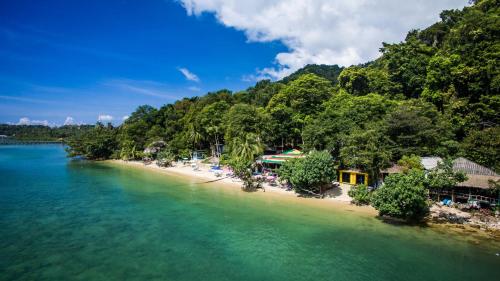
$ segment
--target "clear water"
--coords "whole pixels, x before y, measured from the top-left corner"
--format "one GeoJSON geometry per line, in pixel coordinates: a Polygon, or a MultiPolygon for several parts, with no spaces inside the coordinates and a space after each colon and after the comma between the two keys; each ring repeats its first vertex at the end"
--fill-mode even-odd
{"type": "Polygon", "coordinates": [[[370,216],[365,216],[339,209],[310,206],[271,196],[195,184],[191,180],[175,178],[136,169],[66,159],[61,145],[40,146],[0,146],[0,280],[441,280],[495,280],[500,274],[500,257],[496,255],[500,250],[498,242],[478,238],[471,235],[453,235],[427,228],[388,225],[370,216]]]}

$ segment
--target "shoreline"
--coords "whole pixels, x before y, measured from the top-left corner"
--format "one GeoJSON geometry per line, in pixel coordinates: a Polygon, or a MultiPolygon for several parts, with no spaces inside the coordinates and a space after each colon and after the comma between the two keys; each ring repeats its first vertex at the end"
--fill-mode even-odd
{"type": "MultiPolygon", "coordinates": [[[[213,188],[224,189],[228,191],[235,191],[235,189],[239,192],[257,196],[266,199],[272,199],[285,200],[289,203],[293,203],[329,210],[343,211],[366,217],[385,219],[379,218],[377,210],[370,206],[358,206],[351,203],[344,184],[344,190],[337,190],[332,193],[337,196],[324,198],[302,197],[291,191],[287,191],[277,186],[273,187],[268,184],[264,185],[265,190],[260,189],[254,192],[246,192],[241,189],[242,181],[225,177],[217,177],[211,172],[209,172],[206,164],[199,164],[200,170],[195,172],[190,166],[177,164],[176,166],[164,168],[152,163],[146,166],[140,161],[106,160],[105,163],[139,169],[150,172],[154,172],[168,176],[181,178],[185,180],[189,179],[193,184],[197,184],[206,188],[213,188]],[[196,182],[191,180],[197,180],[196,182]]],[[[439,222],[427,220],[424,225],[435,230],[435,231],[461,235],[476,235],[481,237],[500,241],[500,231],[497,229],[491,229],[479,227],[471,224],[462,224],[446,222],[439,222]]]]}
{"type": "Polygon", "coordinates": [[[242,180],[224,177],[217,177],[211,172],[209,172],[206,164],[199,164],[200,170],[195,172],[190,166],[183,166],[179,165],[172,167],[163,168],[153,163],[145,165],[140,161],[106,160],[105,163],[109,163],[115,165],[137,168],[142,170],[155,172],[174,177],[182,177],[183,179],[198,180],[192,183],[206,186],[212,188],[221,188],[233,190],[237,189],[240,192],[263,197],[271,197],[289,200],[295,203],[309,205],[321,208],[329,208],[338,210],[342,210],[372,217],[376,217],[378,213],[372,206],[358,206],[350,203],[351,199],[347,194],[347,191],[344,185],[344,191],[340,188],[335,190],[331,196],[323,198],[305,197],[300,196],[293,191],[288,191],[277,186],[271,186],[265,182],[264,189],[259,189],[252,192],[246,192],[241,189],[242,185],[242,180]]]}

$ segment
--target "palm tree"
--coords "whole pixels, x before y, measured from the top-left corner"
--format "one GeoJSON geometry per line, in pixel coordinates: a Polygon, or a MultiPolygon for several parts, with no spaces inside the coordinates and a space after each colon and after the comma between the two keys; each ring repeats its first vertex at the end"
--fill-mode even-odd
{"type": "Polygon", "coordinates": [[[232,157],[241,160],[245,162],[250,163],[254,161],[255,157],[263,153],[263,146],[258,136],[252,133],[248,133],[250,134],[246,134],[244,138],[235,138],[232,142],[231,149],[231,153],[232,157]]]}

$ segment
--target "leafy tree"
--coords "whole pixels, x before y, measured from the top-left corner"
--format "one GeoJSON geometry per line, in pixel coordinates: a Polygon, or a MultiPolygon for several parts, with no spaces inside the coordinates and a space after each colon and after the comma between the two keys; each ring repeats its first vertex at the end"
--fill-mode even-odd
{"type": "Polygon", "coordinates": [[[292,145],[295,143],[301,143],[301,133],[306,122],[313,115],[321,111],[323,102],[330,98],[333,92],[333,89],[329,81],[313,74],[305,74],[290,83],[282,89],[279,93],[272,97],[267,107],[267,110],[272,119],[278,121],[277,125],[281,126],[283,132],[289,132],[284,136],[280,137],[291,140],[292,145]],[[289,121],[281,123],[282,119],[289,121]]]}
{"type": "Polygon", "coordinates": [[[425,170],[421,162],[421,158],[417,155],[413,154],[409,156],[405,155],[399,160],[398,160],[397,164],[402,167],[403,171],[403,173],[407,173],[411,170],[417,170],[421,171],[425,170]]]}
{"type": "Polygon", "coordinates": [[[106,126],[98,122],[95,127],[87,134],[71,138],[68,142],[67,152],[69,157],[82,156],[91,160],[102,160],[111,158],[116,151],[118,144],[116,140],[116,130],[110,123],[106,126]]]}
{"type": "Polygon", "coordinates": [[[346,90],[349,94],[354,95],[364,95],[368,93],[370,89],[369,88],[369,81],[366,72],[365,68],[362,68],[358,66],[352,66],[348,68],[345,68],[339,76],[339,84],[341,88],[346,90]]]}
{"type": "Polygon", "coordinates": [[[280,169],[280,177],[289,182],[296,192],[309,194],[318,195],[323,191],[322,187],[336,179],[336,174],[333,160],[330,154],[326,151],[311,151],[306,157],[293,159],[284,163],[280,169]]]}
{"type": "Polygon", "coordinates": [[[245,104],[237,104],[232,106],[224,117],[225,121],[224,123],[225,129],[225,139],[227,143],[231,143],[236,138],[244,139],[248,133],[252,133],[260,137],[264,128],[263,122],[264,118],[264,113],[254,106],[245,104]]]}
{"type": "Polygon", "coordinates": [[[371,192],[369,191],[367,186],[363,184],[359,185],[358,185],[351,187],[352,188],[348,191],[348,195],[352,198],[352,203],[356,204],[357,205],[367,205],[370,203],[371,197],[371,192]]]}
{"type": "Polygon", "coordinates": [[[482,130],[472,131],[469,136],[464,139],[462,146],[466,156],[473,161],[485,166],[490,167],[497,171],[500,171],[500,153],[499,149],[500,145],[500,127],[495,127],[489,128],[482,130]]]}
{"type": "Polygon", "coordinates": [[[449,159],[447,159],[442,162],[439,162],[436,168],[431,171],[427,174],[426,182],[426,186],[431,189],[440,191],[444,189],[450,189],[454,187],[459,183],[467,180],[467,176],[462,172],[457,172],[453,170],[453,162],[449,159]]]}
{"type": "Polygon", "coordinates": [[[424,187],[425,177],[423,172],[413,170],[406,174],[392,174],[387,177],[384,182],[384,185],[375,191],[371,201],[374,208],[378,210],[380,216],[387,216],[404,219],[410,221],[419,221],[426,217],[429,212],[429,206],[427,201],[428,195],[427,189],[424,187]]]}
{"type": "Polygon", "coordinates": [[[341,165],[348,167],[359,168],[368,172],[372,180],[379,178],[380,171],[390,165],[391,153],[386,144],[387,143],[385,137],[381,132],[371,129],[373,130],[356,130],[344,139],[344,144],[340,151],[341,165]]]}

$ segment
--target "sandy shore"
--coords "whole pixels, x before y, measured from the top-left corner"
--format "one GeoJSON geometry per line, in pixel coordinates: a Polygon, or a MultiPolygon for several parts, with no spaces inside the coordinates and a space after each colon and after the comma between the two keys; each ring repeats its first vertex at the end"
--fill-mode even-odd
{"type": "MultiPolygon", "coordinates": [[[[350,203],[351,199],[347,194],[349,187],[348,185],[343,185],[339,188],[334,189],[329,191],[326,198],[321,199],[315,198],[301,197],[293,191],[288,191],[278,186],[271,186],[265,182],[264,188],[251,193],[257,196],[262,196],[270,198],[277,197],[281,199],[291,201],[294,203],[309,205],[319,208],[333,208],[361,214],[368,215],[373,217],[377,215],[377,211],[372,206],[357,206],[350,203]]],[[[199,164],[199,170],[195,171],[190,165],[184,165],[176,162],[175,166],[166,168],[160,167],[154,163],[145,166],[141,161],[108,160],[107,162],[112,164],[121,165],[162,173],[173,176],[195,180],[199,184],[203,183],[211,188],[228,188],[232,190],[241,190],[242,184],[241,180],[227,177],[223,173],[222,177],[217,177],[215,173],[211,172],[209,166],[204,164],[199,164]]]]}
{"type": "MultiPolygon", "coordinates": [[[[293,191],[288,191],[278,186],[272,186],[265,184],[264,189],[249,193],[248,196],[260,196],[265,199],[270,199],[285,200],[292,204],[298,204],[307,205],[316,208],[321,208],[327,211],[332,209],[349,212],[354,212],[359,215],[374,217],[378,216],[378,212],[372,206],[357,206],[350,203],[351,199],[347,194],[349,187],[348,185],[341,185],[341,187],[329,191],[328,196],[322,199],[315,198],[301,197],[293,191]]],[[[214,173],[209,171],[209,166],[204,164],[199,164],[199,170],[195,171],[190,165],[185,165],[178,163],[173,167],[164,168],[156,165],[156,163],[145,165],[140,161],[107,160],[107,163],[126,166],[144,170],[156,172],[176,177],[190,180],[195,183],[208,188],[214,188],[225,189],[232,192],[236,191],[244,193],[241,189],[242,183],[240,180],[223,176],[218,178],[214,173]]],[[[427,225],[441,232],[470,235],[473,234],[483,237],[492,238],[496,240],[500,239],[500,234],[497,229],[485,228],[480,228],[466,224],[440,223],[429,221],[427,225]]]]}

